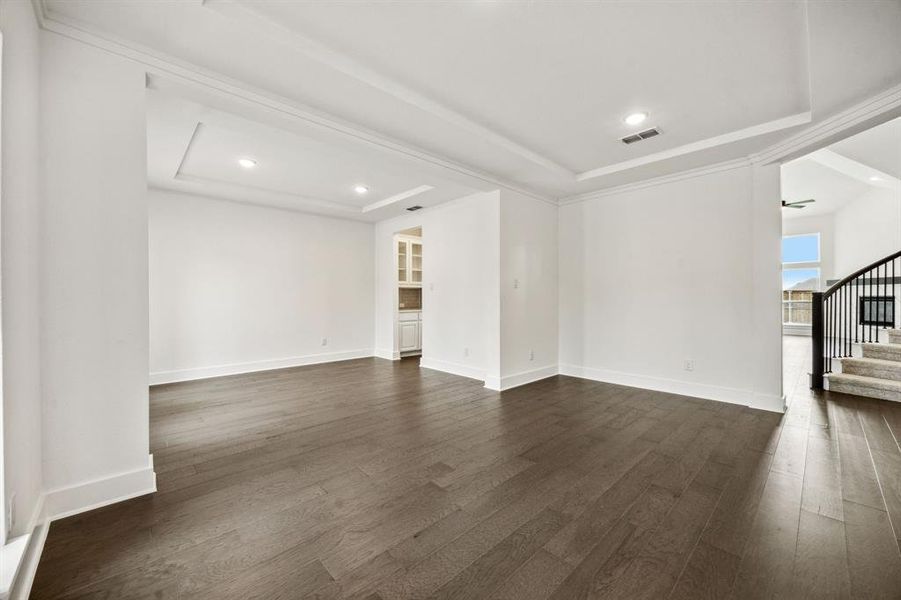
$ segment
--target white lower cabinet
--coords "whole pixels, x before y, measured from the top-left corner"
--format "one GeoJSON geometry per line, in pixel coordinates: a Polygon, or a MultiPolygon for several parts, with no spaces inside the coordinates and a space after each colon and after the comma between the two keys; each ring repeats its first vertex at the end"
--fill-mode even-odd
{"type": "Polygon", "coordinates": [[[398,326],[398,349],[402,353],[421,350],[421,313],[416,312],[399,313],[398,326]]]}

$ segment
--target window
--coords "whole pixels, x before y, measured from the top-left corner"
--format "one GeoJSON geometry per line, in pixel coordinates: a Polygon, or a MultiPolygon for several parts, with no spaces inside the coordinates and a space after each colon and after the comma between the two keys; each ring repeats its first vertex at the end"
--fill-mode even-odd
{"type": "Polygon", "coordinates": [[[806,235],[784,236],[782,239],[782,260],[783,264],[807,263],[819,263],[820,259],[820,238],[819,234],[804,234],[806,235]]]}
{"type": "Polygon", "coordinates": [[[873,325],[879,327],[894,327],[895,320],[894,316],[895,300],[895,296],[860,296],[858,301],[859,325],[873,325]]]}
{"type": "Polygon", "coordinates": [[[811,325],[812,292],[820,290],[820,237],[818,233],[801,235],[784,236],[782,240],[782,263],[783,325],[811,325]]]}

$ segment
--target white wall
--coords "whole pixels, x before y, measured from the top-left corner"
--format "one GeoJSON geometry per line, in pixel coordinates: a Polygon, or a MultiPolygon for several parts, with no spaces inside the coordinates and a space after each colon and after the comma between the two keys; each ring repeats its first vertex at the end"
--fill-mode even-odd
{"type": "Polygon", "coordinates": [[[779,169],[742,167],[626,191],[561,207],[559,216],[560,260],[560,372],[596,379],[781,410],[779,263],[780,218],[778,204],[769,201],[778,197],[779,169]],[[693,371],[683,369],[686,359],[694,362],[693,371]]]}
{"type": "Polygon", "coordinates": [[[901,246],[901,191],[883,188],[875,188],[846,205],[834,214],[834,232],[835,272],[836,277],[844,277],[898,250],[901,246]]]}
{"type": "Polygon", "coordinates": [[[488,383],[490,387],[503,389],[556,374],[558,359],[558,264],[557,207],[541,201],[506,190],[501,190],[500,215],[500,253],[501,351],[500,381],[488,383]]]}
{"type": "Polygon", "coordinates": [[[43,457],[47,512],[52,515],[151,490],[155,485],[149,456],[148,375],[148,250],[147,246],[145,72],[138,64],[53,33],[41,32],[41,128],[43,200],[41,243],[42,333],[43,457]]]}
{"type": "Polygon", "coordinates": [[[500,370],[499,232],[500,191],[474,194],[436,207],[378,223],[375,229],[375,262],[376,274],[375,323],[376,355],[390,359],[394,350],[396,275],[394,267],[393,235],[400,230],[421,225],[423,234],[423,304],[422,365],[483,380],[487,377],[498,378],[500,370]]]}
{"type": "Polygon", "coordinates": [[[2,140],[0,144],[2,181],[0,187],[2,202],[0,213],[2,254],[3,391],[3,423],[5,491],[7,499],[15,493],[17,521],[11,531],[14,536],[25,532],[33,520],[41,490],[41,437],[39,279],[39,109],[39,33],[31,4],[24,2],[1,2],[0,7],[0,31],[3,35],[2,94],[2,140]]]}
{"type": "Polygon", "coordinates": [[[373,225],[150,189],[150,369],[152,382],[165,382],[372,355],[373,344],[373,225]]]}

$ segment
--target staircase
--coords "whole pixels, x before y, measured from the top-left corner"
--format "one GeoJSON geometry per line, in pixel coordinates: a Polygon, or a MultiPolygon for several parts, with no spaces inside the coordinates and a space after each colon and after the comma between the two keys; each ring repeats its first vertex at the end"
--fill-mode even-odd
{"type": "Polygon", "coordinates": [[[888,343],[868,343],[860,344],[861,357],[839,358],[841,371],[826,375],[828,389],[833,392],[837,392],[886,400],[901,401],[901,329],[886,329],[888,343]]]}
{"type": "Polygon", "coordinates": [[[901,402],[901,331],[898,327],[901,310],[901,249],[839,280],[823,292],[813,292],[811,303],[811,333],[812,345],[811,388],[893,401],[901,402]]]}

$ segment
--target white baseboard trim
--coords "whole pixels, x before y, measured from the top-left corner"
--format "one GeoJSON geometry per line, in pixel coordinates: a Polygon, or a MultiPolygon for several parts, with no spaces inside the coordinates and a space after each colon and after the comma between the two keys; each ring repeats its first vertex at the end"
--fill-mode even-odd
{"type": "Polygon", "coordinates": [[[480,369],[466,365],[430,358],[422,357],[420,360],[420,367],[440,371],[451,374],[478,380],[485,381],[485,373],[480,369]]]}
{"type": "Polygon", "coordinates": [[[12,600],[28,600],[51,522],[63,518],[147,494],[156,492],[156,477],[153,467],[153,455],[149,454],[147,467],[44,492],[39,498],[30,520],[27,546],[14,580],[8,598],[12,600]]]}
{"type": "Polygon", "coordinates": [[[556,364],[501,377],[496,377],[488,376],[485,380],[485,387],[492,390],[501,391],[507,390],[557,375],[559,370],[556,364]]]}
{"type": "Polygon", "coordinates": [[[783,335],[805,336],[810,337],[811,335],[811,327],[804,325],[783,325],[783,335]]]}
{"type": "Polygon", "coordinates": [[[0,549],[0,571],[2,571],[0,587],[0,600],[24,600],[28,598],[49,528],[49,524],[44,517],[44,493],[38,496],[26,526],[26,533],[13,540],[8,542],[6,546],[0,549]],[[24,544],[20,549],[11,547],[13,543],[24,544]]]}
{"type": "Polygon", "coordinates": [[[32,530],[28,540],[28,544],[10,591],[9,600],[28,600],[31,590],[50,526],[49,521],[44,520],[35,526],[32,530]]]}
{"type": "Polygon", "coordinates": [[[156,477],[153,467],[153,457],[151,453],[148,457],[148,465],[143,468],[48,491],[44,495],[44,520],[50,521],[63,518],[154,492],[156,491],[156,477]]]}
{"type": "Polygon", "coordinates": [[[400,353],[392,350],[386,349],[378,349],[378,348],[374,350],[374,356],[380,358],[388,360],[400,360],[400,353]]]}
{"type": "Polygon", "coordinates": [[[27,533],[5,541],[0,548],[0,600],[6,600],[11,597],[12,590],[22,578],[23,568],[25,564],[27,551],[32,537],[32,533],[27,533]]]}
{"type": "Polygon", "coordinates": [[[784,412],[784,399],[739,389],[629,373],[605,369],[590,368],[578,365],[560,364],[560,374],[620,385],[670,393],[723,402],[731,403],[774,412],[784,412]]]}
{"type": "Polygon", "coordinates": [[[176,370],[151,373],[149,379],[151,385],[189,381],[217,377],[309,365],[371,357],[375,355],[373,349],[362,349],[349,351],[317,354],[269,360],[176,370]]]}
{"type": "Polygon", "coordinates": [[[751,408],[779,413],[784,413],[787,409],[786,395],[771,394],[773,395],[754,392],[751,395],[751,401],[747,406],[751,408]]]}

